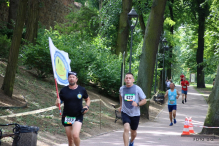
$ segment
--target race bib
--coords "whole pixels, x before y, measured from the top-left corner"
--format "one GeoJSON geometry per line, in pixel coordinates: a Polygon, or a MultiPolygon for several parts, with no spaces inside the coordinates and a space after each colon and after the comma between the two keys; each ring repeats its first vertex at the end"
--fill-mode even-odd
{"type": "Polygon", "coordinates": [[[76,118],[77,117],[72,117],[66,116],[65,119],[64,124],[73,124],[75,122],[76,118]]]}
{"type": "Polygon", "coordinates": [[[173,100],[168,101],[171,103],[169,104],[174,104],[175,101],[173,100]]]}
{"type": "Polygon", "coordinates": [[[175,100],[174,96],[171,96],[169,102],[171,103],[169,104],[174,104],[175,100]]]}
{"type": "Polygon", "coordinates": [[[183,88],[186,88],[186,86],[183,86],[183,88]]]}
{"type": "Polygon", "coordinates": [[[125,94],[124,100],[127,101],[135,101],[135,94],[125,94]]]}

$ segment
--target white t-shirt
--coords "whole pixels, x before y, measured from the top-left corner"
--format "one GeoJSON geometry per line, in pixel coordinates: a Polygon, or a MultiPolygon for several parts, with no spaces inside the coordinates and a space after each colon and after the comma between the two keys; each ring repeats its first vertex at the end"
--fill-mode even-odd
{"type": "Polygon", "coordinates": [[[171,82],[169,80],[167,83],[167,87],[169,87],[171,82]]]}

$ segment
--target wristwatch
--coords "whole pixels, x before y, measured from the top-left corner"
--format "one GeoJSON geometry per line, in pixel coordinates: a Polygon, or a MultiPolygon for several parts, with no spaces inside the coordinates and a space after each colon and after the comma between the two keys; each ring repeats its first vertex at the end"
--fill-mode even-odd
{"type": "Polygon", "coordinates": [[[139,103],[137,103],[137,106],[139,106],[139,103]]]}
{"type": "Polygon", "coordinates": [[[88,105],[84,105],[88,107],[89,110],[89,106],[88,105]]]}

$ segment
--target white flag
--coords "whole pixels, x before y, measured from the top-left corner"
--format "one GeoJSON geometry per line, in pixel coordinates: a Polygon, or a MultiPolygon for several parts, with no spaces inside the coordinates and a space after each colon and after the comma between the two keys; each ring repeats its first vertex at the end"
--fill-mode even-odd
{"type": "Polygon", "coordinates": [[[61,85],[65,85],[65,86],[69,84],[68,79],[68,72],[71,71],[70,64],[71,60],[69,58],[68,53],[65,52],[57,49],[54,45],[50,37],[49,38],[49,45],[51,57],[51,59],[53,70],[54,77],[57,81],[57,83],[61,85]]]}

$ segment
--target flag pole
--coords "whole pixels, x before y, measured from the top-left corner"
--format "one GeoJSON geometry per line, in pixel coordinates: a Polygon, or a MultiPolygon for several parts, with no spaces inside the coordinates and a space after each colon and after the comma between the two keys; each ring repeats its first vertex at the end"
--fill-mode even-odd
{"type": "MultiPolygon", "coordinates": [[[[56,88],[57,98],[59,99],[58,89],[57,84],[56,77],[55,79],[55,84],[56,88]]],[[[60,102],[58,105],[59,107],[60,115],[62,115],[61,111],[60,102]]]]}

